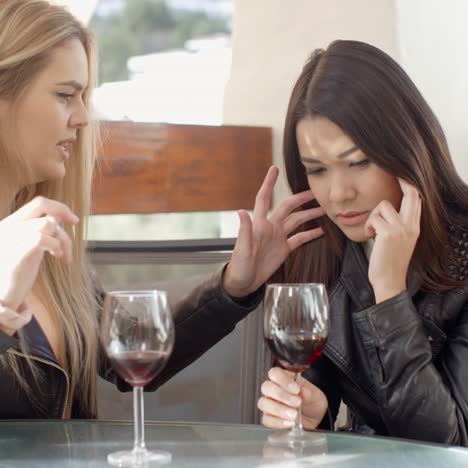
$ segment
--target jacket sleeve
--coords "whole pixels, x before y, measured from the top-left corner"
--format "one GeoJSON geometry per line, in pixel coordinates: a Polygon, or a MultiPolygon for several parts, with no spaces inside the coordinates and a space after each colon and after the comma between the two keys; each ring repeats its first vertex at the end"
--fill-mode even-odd
{"type": "MultiPolygon", "coordinates": [[[[165,368],[152,382],[145,387],[145,391],[154,391],[173,376],[196,360],[234,329],[237,323],[258,306],[263,297],[263,288],[249,296],[238,301],[231,299],[223,289],[221,283],[224,268],[211,275],[183,299],[173,307],[173,315],[175,323],[175,342],[172,354],[165,368]]],[[[101,376],[106,379],[116,384],[120,391],[130,391],[131,387],[115,375],[105,355],[101,351],[101,376]]]]}
{"type": "Polygon", "coordinates": [[[468,304],[466,298],[462,292],[457,296],[461,306],[457,321],[446,338],[444,347],[434,361],[430,340],[426,334],[421,316],[417,311],[409,294],[405,292],[369,308],[353,314],[354,326],[364,346],[382,417],[390,435],[439,443],[468,446],[468,304]]]}

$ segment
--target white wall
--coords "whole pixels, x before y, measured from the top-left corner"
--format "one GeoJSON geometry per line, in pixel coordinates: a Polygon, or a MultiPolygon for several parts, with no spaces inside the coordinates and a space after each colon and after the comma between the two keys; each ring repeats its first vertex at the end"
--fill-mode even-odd
{"type": "MultiPolygon", "coordinates": [[[[288,100],[293,85],[309,53],[317,47],[326,47],[333,39],[353,39],[366,41],[384,50],[403,65],[438,115],[446,131],[456,164],[461,174],[468,180],[468,130],[467,126],[468,96],[468,0],[454,0],[445,3],[438,0],[268,0],[235,0],[232,75],[225,94],[224,124],[272,126],[274,133],[274,161],[281,166],[282,129],[288,100]]],[[[276,201],[282,198],[288,193],[283,180],[275,192],[276,201]]]]}
{"type": "MultiPolygon", "coordinates": [[[[233,27],[233,57],[231,77],[225,94],[224,124],[272,126],[274,133],[274,163],[282,166],[281,148],[282,140],[282,131],[286,109],[292,87],[311,51],[318,47],[325,47],[335,39],[353,39],[366,41],[384,50],[397,59],[396,14],[394,0],[355,0],[351,1],[333,0],[235,0],[233,27]]],[[[275,200],[283,198],[287,193],[286,184],[280,183],[275,193],[275,200]]]]}
{"type": "Polygon", "coordinates": [[[446,134],[454,161],[460,174],[468,181],[468,0],[451,0],[445,3],[438,0],[396,0],[397,10],[397,23],[400,51],[400,62],[423,94],[440,120],[446,134]]]}

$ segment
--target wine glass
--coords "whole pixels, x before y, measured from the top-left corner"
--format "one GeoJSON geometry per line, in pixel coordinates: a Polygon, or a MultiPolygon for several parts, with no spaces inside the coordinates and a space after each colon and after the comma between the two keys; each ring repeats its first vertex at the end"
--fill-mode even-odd
{"type": "Polygon", "coordinates": [[[166,364],[171,354],[174,343],[174,326],[165,291],[151,290],[147,291],[117,291],[107,293],[104,301],[103,314],[101,322],[101,342],[115,372],[133,388],[134,402],[134,420],[135,440],[133,450],[116,452],[108,454],[108,461],[111,465],[122,466],[139,466],[156,462],[160,464],[171,461],[171,453],[163,451],[150,451],[145,447],[144,436],[144,420],[143,387],[158,375],[166,364]]]}
{"type": "MultiPolygon", "coordinates": [[[[310,366],[314,361],[320,357],[328,335],[329,325],[329,308],[326,290],[323,284],[309,283],[297,284],[271,284],[267,286],[264,301],[264,318],[263,327],[265,339],[269,347],[284,368],[294,373],[294,380],[300,386],[300,376],[303,370],[310,366]]],[[[304,431],[302,426],[301,409],[299,405],[297,419],[292,429],[286,433],[282,432],[274,434],[268,438],[270,443],[279,445],[300,446],[322,443],[323,437],[313,433],[304,431]]]]}

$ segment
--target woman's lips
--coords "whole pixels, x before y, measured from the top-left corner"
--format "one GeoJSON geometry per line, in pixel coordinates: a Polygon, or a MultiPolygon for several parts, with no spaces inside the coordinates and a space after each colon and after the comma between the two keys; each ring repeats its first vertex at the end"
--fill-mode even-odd
{"type": "Polygon", "coordinates": [[[355,212],[348,214],[340,214],[336,216],[336,217],[341,224],[346,225],[355,225],[362,224],[367,219],[369,212],[370,211],[366,211],[364,212],[355,212]]]}

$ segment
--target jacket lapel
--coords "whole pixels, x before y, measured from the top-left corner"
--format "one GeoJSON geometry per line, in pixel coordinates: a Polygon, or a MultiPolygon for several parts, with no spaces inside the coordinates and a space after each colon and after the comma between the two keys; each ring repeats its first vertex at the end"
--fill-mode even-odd
{"type": "Polygon", "coordinates": [[[27,353],[50,361],[59,366],[60,366],[53,352],[46,336],[33,314],[31,321],[23,327],[23,334],[27,347],[27,353]]]}

